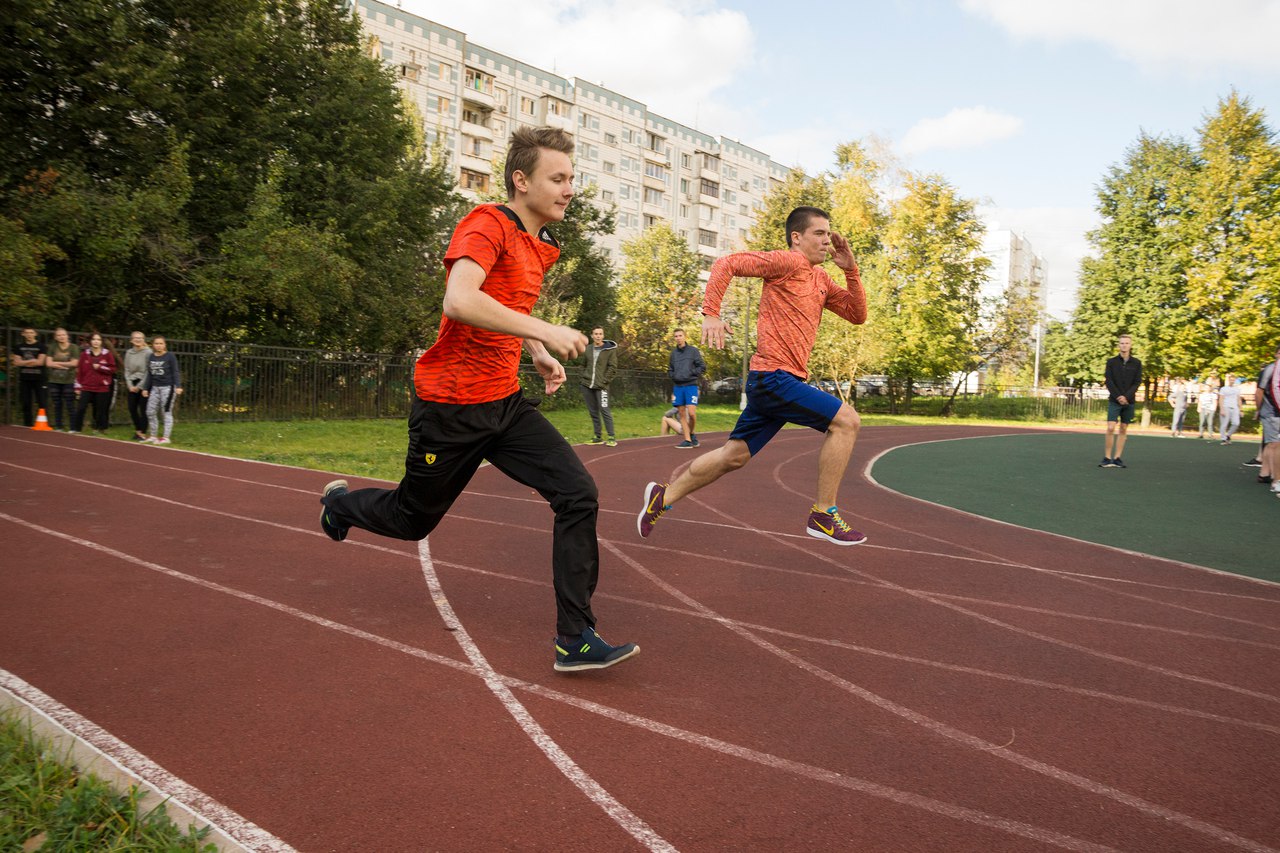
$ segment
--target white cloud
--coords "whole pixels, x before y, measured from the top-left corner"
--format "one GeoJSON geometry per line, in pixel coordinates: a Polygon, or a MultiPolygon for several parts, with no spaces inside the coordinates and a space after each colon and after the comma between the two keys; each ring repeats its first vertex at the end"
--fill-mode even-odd
{"type": "Polygon", "coordinates": [[[1276,36],[1280,31],[1280,0],[1218,0],[1212,4],[1201,0],[1100,0],[960,0],[961,7],[973,14],[990,19],[1016,37],[1052,41],[1084,40],[1103,44],[1123,58],[1143,68],[1153,70],[1176,69],[1191,72],[1220,67],[1280,70],[1280,56],[1276,36]]]}
{"type": "Polygon", "coordinates": [[[1097,212],[1090,208],[1052,207],[1016,208],[982,207],[977,211],[990,230],[1005,229],[1014,231],[1030,241],[1033,251],[1045,259],[1048,285],[1047,310],[1051,317],[1067,320],[1076,303],[1081,260],[1093,253],[1085,234],[1100,224],[1097,212]]]}
{"type": "Polygon", "coordinates": [[[709,115],[721,116],[711,100],[753,56],[755,47],[751,26],[745,14],[694,0],[646,0],[642,4],[625,0],[549,0],[532,6],[525,0],[471,0],[465,3],[441,3],[434,0],[403,0],[404,10],[461,31],[478,44],[544,70],[592,82],[646,104],[649,109],[681,123],[705,125],[709,115]]]}
{"type": "Polygon", "coordinates": [[[1012,137],[1021,131],[1023,123],[1020,118],[979,107],[957,108],[941,118],[924,119],[918,122],[905,134],[901,145],[903,152],[909,155],[931,150],[979,147],[988,143],[1012,137]]]}

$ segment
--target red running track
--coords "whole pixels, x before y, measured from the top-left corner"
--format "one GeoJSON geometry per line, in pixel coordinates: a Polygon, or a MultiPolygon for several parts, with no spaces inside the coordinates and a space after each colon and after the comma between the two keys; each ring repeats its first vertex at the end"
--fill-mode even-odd
{"type": "Polygon", "coordinates": [[[485,468],[424,548],[355,531],[346,543],[331,543],[316,526],[323,473],[68,435],[0,428],[0,545],[0,671],[90,721],[200,794],[248,848],[351,851],[490,850],[1065,850],[1196,851],[1280,848],[1280,587],[977,519],[880,489],[860,472],[878,452],[902,443],[1010,430],[946,427],[865,429],[841,498],[871,542],[841,549],[803,535],[821,436],[807,431],[784,431],[754,463],[680,504],[643,543],[634,527],[642,486],[692,458],[665,439],[630,440],[617,448],[580,448],[601,488],[602,577],[595,601],[601,632],[613,642],[638,641],[643,653],[612,670],[566,676],[552,671],[549,508],[530,491],[485,468]]]}

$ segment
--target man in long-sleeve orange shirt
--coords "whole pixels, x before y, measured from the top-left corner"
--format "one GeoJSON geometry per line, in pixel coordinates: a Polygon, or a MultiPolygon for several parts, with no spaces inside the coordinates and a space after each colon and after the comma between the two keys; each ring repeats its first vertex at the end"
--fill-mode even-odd
{"type": "Polygon", "coordinates": [[[722,349],[728,326],[718,315],[724,294],[733,276],[758,277],[764,280],[758,313],[757,350],[751,360],[746,390],[747,405],[725,445],[699,457],[671,484],[648,483],[637,524],[641,537],[648,537],[658,519],[680,499],[748,463],[787,422],[805,426],[827,433],[819,457],[817,495],[806,526],[809,535],[844,546],[862,543],[867,538],[847,524],[837,508],[837,492],[856,440],[861,420],[853,407],[832,395],[806,384],[808,363],[824,308],[857,325],[866,321],[866,299],[855,260],[845,238],[831,231],[829,214],[816,207],[798,207],[789,214],[786,225],[788,251],[738,253],[721,258],[712,267],[704,298],[702,341],[722,349]],[[821,266],[829,254],[844,274],[845,287],[835,283],[821,266]]]}

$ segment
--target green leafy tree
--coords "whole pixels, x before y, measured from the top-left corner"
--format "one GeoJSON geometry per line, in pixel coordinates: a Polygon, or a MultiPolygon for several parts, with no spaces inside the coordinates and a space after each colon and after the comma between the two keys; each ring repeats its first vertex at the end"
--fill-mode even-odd
{"type": "Polygon", "coordinates": [[[1195,347],[1196,367],[1207,366],[1222,372],[1250,373],[1273,352],[1280,287],[1280,275],[1276,268],[1275,218],[1280,215],[1280,149],[1262,111],[1252,107],[1248,99],[1233,91],[1204,122],[1199,131],[1198,165],[1190,186],[1190,211],[1179,232],[1188,255],[1186,298],[1192,319],[1184,333],[1195,347]]]}
{"type": "Polygon", "coordinates": [[[697,340],[700,324],[701,289],[699,275],[701,265],[697,254],[690,250],[686,242],[667,225],[656,225],[645,230],[634,239],[622,244],[625,265],[620,275],[617,297],[617,305],[623,337],[618,344],[628,364],[641,369],[666,370],[672,343],[672,330],[684,327],[691,340],[697,340]]]}
{"type": "Polygon", "coordinates": [[[5,283],[0,289],[0,317],[8,318],[8,323],[52,325],[61,319],[53,310],[43,269],[45,262],[63,259],[57,247],[26,232],[22,222],[5,216],[0,216],[0,280],[5,283]]]}
{"type": "Polygon", "coordinates": [[[890,223],[884,235],[885,278],[880,297],[883,313],[876,319],[885,324],[889,346],[885,365],[891,378],[901,383],[909,406],[914,382],[919,379],[940,379],[965,368],[975,352],[979,317],[979,291],[991,262],[979,252],[984,228],[972,201],[960,197],[944,179],[937,175],[911,176],[906,181],[905,196],[894,205],[890,223]]]}

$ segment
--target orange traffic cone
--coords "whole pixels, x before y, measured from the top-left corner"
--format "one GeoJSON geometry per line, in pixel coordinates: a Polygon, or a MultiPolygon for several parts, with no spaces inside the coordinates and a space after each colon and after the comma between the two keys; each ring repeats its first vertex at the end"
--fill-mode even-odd
{"type": "Polygon", "coordinates": [[[49,424],[45,409],[39,409],[36,421],[32,429],[36,431],[53,431],[49,424]]]}

